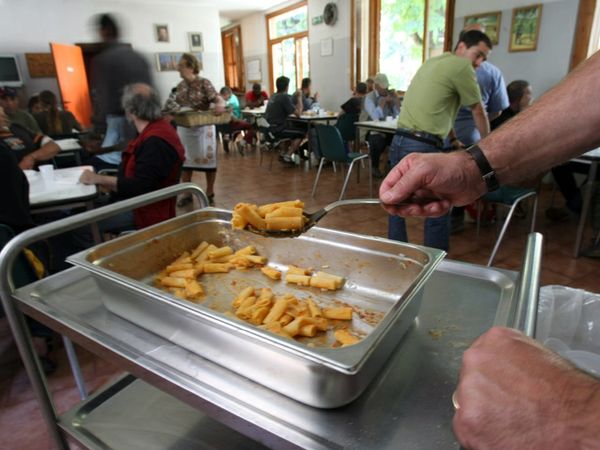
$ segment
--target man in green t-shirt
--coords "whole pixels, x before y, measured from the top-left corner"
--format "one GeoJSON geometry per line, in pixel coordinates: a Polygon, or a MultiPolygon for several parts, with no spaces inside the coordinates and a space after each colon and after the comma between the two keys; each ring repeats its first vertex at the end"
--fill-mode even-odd
{"type": "Polygon", "coordinates": [[[16,89],[9,87],[0,88],[0,106],[2,106],[11,123],[19,125],[34,135],[41,135],[42,133],[38,124],[34,117],[26,111],[19,108],[19,99],[16,89]]]}
{"type": "MultiPolygon", "coordinates": [[[[441,152],[444,138],[448,136],[454,148],[461,148],[462,144],[456,137],[452,127],[461,104],[471,109],[476,126],[483,139],[489,132],[489,124],[485,110],[481,102],[481,95],[474,69],[487,59],[492,47],[490,39],[482,31],[472,30],[461,34],[453,53],[446,53],[428,60],[419,69],[413,78],[405,94],[398,122],[398,127],[391,145],[390,154],[391,163],[395,165],[406,155],[413,152],[441,152]]],[[[449,215],[436,218],[428,218],[425,222],[425,245],[432,247],[448,250],[449,238],[449,215]]],[[[404,218],[390,215],[388,233],[389,239],[408,241],[404,218]]]]}

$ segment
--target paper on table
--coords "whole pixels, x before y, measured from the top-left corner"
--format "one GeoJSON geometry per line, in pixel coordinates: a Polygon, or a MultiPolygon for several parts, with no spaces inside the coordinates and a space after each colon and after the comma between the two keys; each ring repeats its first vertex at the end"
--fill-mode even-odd
{"type": "Polygon", "coordinates": [[[62,139],[53,141],[59,146],[62,151],[69,150],[74,150],[82,148],[79,144],[78,140],[73,138],[69,138],[67,139],[62,139]]]}

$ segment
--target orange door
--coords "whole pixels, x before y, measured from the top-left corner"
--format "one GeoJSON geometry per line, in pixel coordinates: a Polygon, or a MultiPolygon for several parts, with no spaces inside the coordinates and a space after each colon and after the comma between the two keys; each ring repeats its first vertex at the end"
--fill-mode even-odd
{"type": "Polygon", "coordinates": [[[91,126],[91,122],[92,110],[87,77],[81,48],[77,46],[53,43],[50,43],[52,53],[56,70],[56,74],[63,103],[65,109],[71,112],[82,125],[83,127],[87,127],[91,126]]]}

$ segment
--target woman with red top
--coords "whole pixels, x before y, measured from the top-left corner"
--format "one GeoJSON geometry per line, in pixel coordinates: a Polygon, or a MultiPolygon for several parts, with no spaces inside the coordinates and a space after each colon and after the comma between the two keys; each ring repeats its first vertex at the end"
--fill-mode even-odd
{"type": "MultiPolygon", "coordinates": [[[[225,111],[225,102],[208,79],[199,77],[200,65],[196,57],[189,53],[184,53],[178,64],[178,69],[182,80],[177,86],[174,93],[167,101],[164,110],[176,112],[186,109],[208,111],[214,104],[214,112],[218,114],[225,111]]],[[[177,132],[185,148],[185,163],[186,169],[182,171],[181,182],[190,182],[192,177],[192,170],[205,171],[207,184],[206,191],[210,204],[214,204],[214,184],[216,179],[217,163],[217,147],[216,130],[214,124],[195,127],[177,127],[177,132]]],[[[190,194],[180,199],[178,206],[184,206],[193,202],[190,194]]]]}
{"type": "MultiPolygon", "coordinates": [[[[184,158],[184,150],[178,135],[170,124],[162,118],[160,101],[155,91],[148,84],[133,84],[125,87],[122,102],[127,118],[133,123],[139,134],[130,143],[123,153],[117,176],[100,175],[90,171],[83,172],[79,181],[84,184],[97,184],[113,192],[112,199],[119,200],[132,197],[177,184],[184,158]]],[[[165,199],[147,206],[120,214],[99,222],[100,231],[116,232],[147,227],[175,216],[175,199],[165,199]]]]}

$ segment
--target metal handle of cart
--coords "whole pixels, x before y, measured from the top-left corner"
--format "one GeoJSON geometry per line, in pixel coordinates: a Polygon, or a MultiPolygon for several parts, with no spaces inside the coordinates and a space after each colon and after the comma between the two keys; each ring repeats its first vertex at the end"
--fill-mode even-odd
{"type": "Polygon", "coordinates": [[[198,186],[192,183],[182,183],[99,208],[74,215],[64,219],[39,226],[26,231],[18,235],[5,245],[0,254],[0,300],[5,312],[20,354],[34,390],[40,402],[42,414],[57,448],[69,448],[57,425],[57,416],[44,378],[35,357],[30,336],[26,331],[26,326],[23,316],[13,304],[14,283],[12,279],[12,271],[15,260],[21,251],[30,244],[73,229],[99,221],[125,211],[129,211],[186,192],[190,192],[198,198],[201,208],[209,205],[207,196],[198,186]]]}
{"type": "Polygon", "coordinates": [[[518,289],[518,296],[514,324],[514,328],[521,329],[528,337],[534,337],[537,315],[539,292],[542,252],[542,247],[543,237],[539,232],[529,233],[521,272],[518,289]]]}

